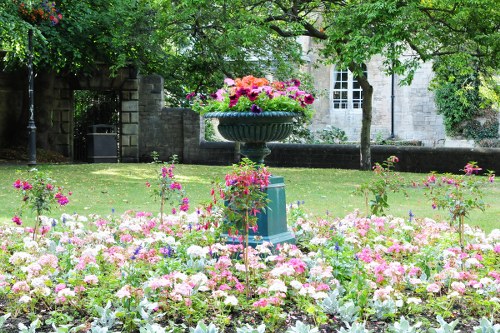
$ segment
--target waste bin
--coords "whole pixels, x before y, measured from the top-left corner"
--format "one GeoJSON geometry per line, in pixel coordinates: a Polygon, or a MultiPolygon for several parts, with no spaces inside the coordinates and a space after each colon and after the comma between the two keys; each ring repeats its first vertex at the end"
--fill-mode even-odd
{"type": "Polygon", "coordinates": [[[117,135],[115,126],[102,124],[88,126],[87,143],[87,161],[91,163],[115,163],[118,161],[117,150],[117,135]]]}

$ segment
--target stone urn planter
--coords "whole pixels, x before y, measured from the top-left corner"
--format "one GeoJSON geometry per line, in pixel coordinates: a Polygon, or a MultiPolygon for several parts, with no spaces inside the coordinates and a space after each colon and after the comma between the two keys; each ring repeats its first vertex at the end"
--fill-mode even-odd
{"type": "MultiPolygon", "coordinates": [[[[261,112],[263,113],[239,112],[213,112],[205,114],[205,118],[215,118],[219,120],[218,130],[225,139],[232,141],[243,142],[241,153],[259,165],[264,165],[264,158],[272,152],[267,146],[267,142],[283,140],[291,134],[293,125],[293,118],[297,115],[291,112],[273,111],[261,112]]],[[[270,183],[266,189],[269,201],[268,205],[265,210],[260,213],[257,224],[258,228],[257,232],[249,231],[249,246],[255,246],[264,242],[269,242],[275,245],[282,243],[295,243],[295,237],[287,230],[285,186],[283,177],[277,176],[270,176],[270,183]]],[[[240,243],[237,239],[226,235],[227,243],[240,243]]]]}
{"type": "Polygon", "coordinates": [[[219,120],[218,130],[222,137],[230,141],[240,142],[244,143],[241,153],[257,164],[263,164],[266,156],[270,154],[270,150],[267,146],[267,142],[283,140],[291,134],[293,126],[293,118],[298,115],[292,112],[274,111],[270,111],[261,113],[241,112],[212,112],[205,114],[205,118],[215,118],[219,120]]]}

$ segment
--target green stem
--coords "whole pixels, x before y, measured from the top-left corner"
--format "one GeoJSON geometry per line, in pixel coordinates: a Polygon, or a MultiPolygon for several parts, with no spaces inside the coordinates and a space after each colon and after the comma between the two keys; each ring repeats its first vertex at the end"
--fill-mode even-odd
{"type": "Polygon", "coordinates": [[[37,229],[40,219],[40,215],[42,214],[38,211],[37,210],[37,215],[36,217],[34,230],[33,235],[33,240],[37,239],[36,238],[37,229]]]}
{"type": "Polygon", "coordinates": [[[245,252],[244,259],[245,267],[246,287],[246,295],[247,299],[250,299],[249,280],[249,272],[248,257],[248,253],[249,233],[248,214],[248,210],[246,213],[245,234],[245,252]]]}
{"type": "Polygon", "coordinates": [[[162,190],[161,195],[160,213],[160,220],[163,225],[164,207],[165,200],[164,197],[164,190],[162,190]]]}

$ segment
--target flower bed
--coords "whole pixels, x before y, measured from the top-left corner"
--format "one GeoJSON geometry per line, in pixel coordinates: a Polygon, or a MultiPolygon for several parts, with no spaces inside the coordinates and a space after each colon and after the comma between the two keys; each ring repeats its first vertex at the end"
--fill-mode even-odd
{"type": "MultiPolygon", "coordinates": [[[[420,322],[422,331],[452,324],[469,333],[482,317],[498,321],[500,310],[500,230],[495,230],[489,235],[465,225],[464,233],[465,249],[459,249],[457,232],[447,224],[425,219],[386,217],[363,218],[356,212],[343,218],[307,217],[299,207],[290,207],[289,221],[297,239],[297,245],[271,246],[265,243],[249,251],[250,298],[245,295],[245,268],[242,257],[243,245],[226,245],[218,241],[220,230],[205,219],[206,212],[184,213],[160,218],[144,212],[128,212],[121,216],[81,216],[64,214],[59,220],[42,217],[41,222],[47,232],[34,240],[28,228],[13,226],[0,229],[0,314],[10,313],[0,318],[0,330],[17,333],[24,326],[40,326],[39,332],[67,331],[118,332],[184,332],[198,325],[198,332],[204,332],[200,321],[218,328],[220,332],[250,332],[250,327],[271,332],[310,332],[316,327],[325,332],[388,331],[407,324],[413,326],[420,322]]],[[[211,214],[212,223],[218,214],[211,214]]]]}

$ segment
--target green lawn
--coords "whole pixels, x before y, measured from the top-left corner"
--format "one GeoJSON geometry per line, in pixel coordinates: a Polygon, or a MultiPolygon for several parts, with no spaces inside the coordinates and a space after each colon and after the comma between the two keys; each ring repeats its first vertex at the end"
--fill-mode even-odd
{"type": "MultiPolygon", "coordinates": [[[[57,179],[57,185],[62,185],[74,194],[70,197],[70,204],[64,208],[64,212],[86,215],[92,213],[107,215],[114,209],[117,215],[127,210],[159,212],[159,203],[152,198],[148,189],[145,185],[146,180],[153,181],[160,166],[151,164],[76,164],[74,165],[39,165],[38,169],[51,171],[52,178],[57,179]]],[[[365,210],[364,197],[352,194],[357,185],[365,182],[374,177],[373,173],[354,170],[294,168],[269,168],[273,174],[285,177],[287,203],[304,201],[304,208],[318,216],[324,216],[328,211],[331,216],[342,216],[356,209],[365,210]]],[[[210,200],[211,180],[222,179],[230,167],[187,165],[177,165],[175,171],[178,180],[184,187],[193,208],[210,200]]],[[[423,189],[408,187],[409,198],[405,198],[402,194],[391,194],[389,198],[390,209],[387,213],[407,218],[410,209],[416,217],[428,217],[440,220],[446,217],[446,212],[433,210],[423,194],[423,189]]],[[[17,170],[29,170],[24,166],[0,166],[0,222],[9,222],[21,201],[11,184],[22,175],[15,174],[17,170]]],[[[479,226],[488,231],[500,227],[500,184],[497,182],[485,188],[485,201],[490,205],[485,212],[473,212],[467,223],[479,226]]],[[[425,178],[425,174],[403,173],[404,179],[420,181],[425,178]]],[[[55,208],[51,215],[57,218],[62,212],[55,208]]]]}

